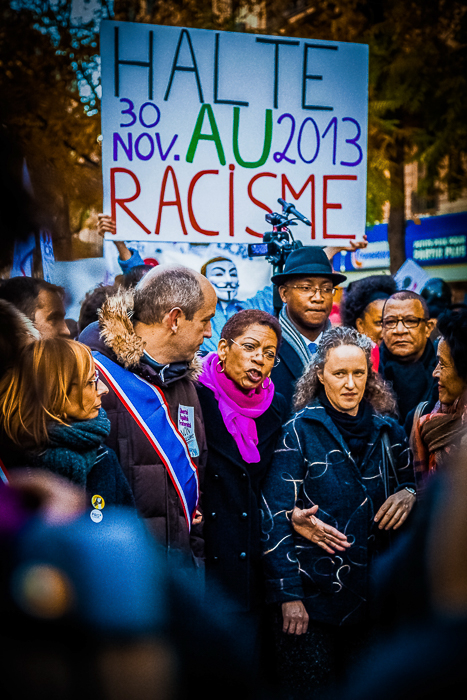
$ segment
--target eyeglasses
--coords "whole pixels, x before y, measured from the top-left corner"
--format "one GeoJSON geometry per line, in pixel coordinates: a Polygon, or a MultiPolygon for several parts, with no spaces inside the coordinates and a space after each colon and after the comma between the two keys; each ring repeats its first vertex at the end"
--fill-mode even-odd
{"type": "Polygon", "coordinates": [[[287,285],[288,287],[296,289],[301,293],[308,296],[312,298],[313,297],[320,293],[322,297],[336,294],[335,293],[335,289],[330,285],[323,287],[313,287],[310,285],[287,285]]]}
{"type": "Polygon", "coordinates": [[[383,319],[383,327],[390,329],[395,329],[398,325],[400,321],[406,329],[414,329],[418,327],[421,322],[426,322],[426,318],[414,317],[390,317],[383,319]]]}
{"type": "Polygon", "coordinates": [[[280,358],[276,356],[274,352],[270,350],[263,351],[259,350],[253,345],[249,343],[240,344],[231,338],[231,342],[235,344],[242,349],[245,354],[253,358],[259,355],[263,356],[266,362],[272,363],[275,368],[280,362],[280,358]]]}

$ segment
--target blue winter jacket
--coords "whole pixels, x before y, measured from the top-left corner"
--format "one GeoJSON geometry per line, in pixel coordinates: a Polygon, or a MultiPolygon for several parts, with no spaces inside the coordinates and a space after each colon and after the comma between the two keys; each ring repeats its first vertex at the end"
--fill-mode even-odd
{"type": "Polygon", "coordinates": [[[373,428],[367,449],[359,466],[354,461],[339,431],[320,403],[316,399],[286,423],[263,485],[263,548],[268,602],[303,601],[311,619],[336,625],[360,622],[365,614],[369,581],[368,570],[372,557],[384,543],[387,534],[376,527],[372,519],[386,499],[382,474],[382,431],[387,431],[392,448],[398,485],[389,468],[391,493],[414,484],[412,461],[404,429],[393,419],[373,413],[373,428]],[[319,504],[317,517],[345,534],[353,546],[332,556],[294,531],[290,521],[291,512],[297,500],[300,507],[309,508],[319,504]]]}

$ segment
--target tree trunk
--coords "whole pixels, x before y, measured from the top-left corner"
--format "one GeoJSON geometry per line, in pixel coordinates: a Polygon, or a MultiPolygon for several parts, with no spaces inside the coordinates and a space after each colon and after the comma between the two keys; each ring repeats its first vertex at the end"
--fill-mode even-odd
{"type": "Polygon", "coordinates": [[[65,190],[56,197],[55,206],[54,226],[52,231],[55,259],[62,261],[70,261],[74,259],[72,243],[72,235],[70,225],[69,199],[65,190]]]}
{"type": "Polygon", "coordinates": [[[405,193],[404,170],[404,144],[402,140],[398,139],[395,145],[394,156],[390,171],[390,209],[388,223],[388,238],[390,257],[390,268],[391,274],[394,274],[406,260],[405,247],[405,193]]]}

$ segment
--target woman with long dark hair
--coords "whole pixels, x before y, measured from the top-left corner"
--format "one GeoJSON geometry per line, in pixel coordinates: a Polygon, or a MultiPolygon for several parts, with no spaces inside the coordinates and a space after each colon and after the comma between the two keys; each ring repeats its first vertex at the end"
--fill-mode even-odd
{"type": "Polygon", "coordinates": [[[438,329],[441,335],[437,348],[437,356],[438,362],[432,374],[438,381],[439,399],[430,412],[427,403],[418,406],[417,419],[412,429],[411,444],[414,455],[414,464],[418,489],[424,491],[428,478],[435,473],[446,469],[457,448],[461,433],[467,423],[467,307],[444,311],[438,320],[438,329]],[[429,412],[423,416],[425,407],[429,412]]]}

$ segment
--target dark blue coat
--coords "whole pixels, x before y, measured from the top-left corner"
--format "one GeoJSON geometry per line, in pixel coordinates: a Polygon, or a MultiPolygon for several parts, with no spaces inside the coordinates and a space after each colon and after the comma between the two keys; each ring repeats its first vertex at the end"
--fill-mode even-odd
{"type": "MultiPolygon", "coordinates": [[[[340,433],[319,402],[317,399],[291,419],[285,426],[270,469],[263,484],[265,514],[264,521],[264,558],[268,602],[303,601],[311,619],[337,625],[359,622],[364,614],[369,580],[368,567],[383,535],[373,523],[374,516],[385,500],[384,487],[381,475],[382,453],[382,431],[386,429],[392,447],[400,488],[414,484],[413,468],[405,432],[394,419],[373,414],[373,427],[367,450],[359,467],[354,461],[340,433]],[[344,533],[353,545],[344,552],[329,556],[322,548],[303,538],[293,530],[288,517],[298,499],[306,509],[319,504],[317,517],[344,533]]],[[[398,490],[392,477],[392,491],[398,490]]]]}

